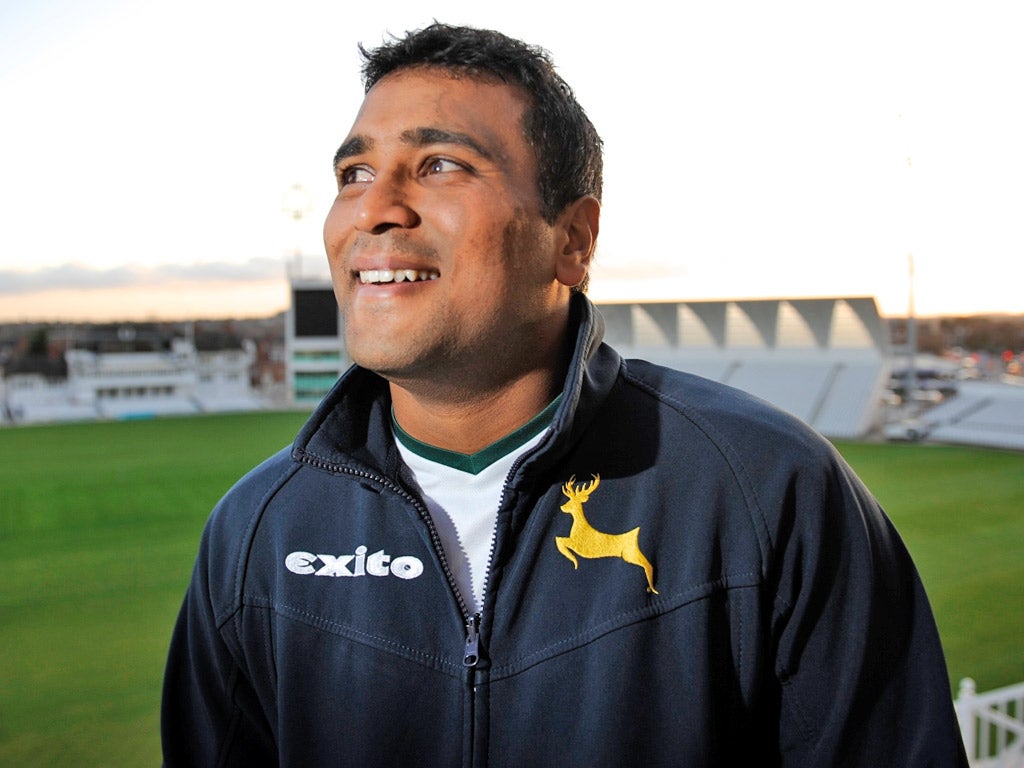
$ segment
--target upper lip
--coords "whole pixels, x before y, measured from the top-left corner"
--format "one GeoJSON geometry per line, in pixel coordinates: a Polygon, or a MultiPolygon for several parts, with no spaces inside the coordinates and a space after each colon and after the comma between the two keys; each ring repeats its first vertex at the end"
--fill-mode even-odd
{"type": "Polygon", "coordinates": [[[432,270],[437,271],[438,267],[432,251],[418,248],[411,244],[395,243],[395,247],[384,248],[376,247],[362,248],[356,247],[349,260],[349,267],[352,273],[357,274],[361,271],[372,270],[414,270],[419,271],[432,270]]]}
{"type": "Polygon", "coordinates": [[[383,257],[365,257],[354,260],[351,265],[351,272],[356,273],[368,270],[393,270],[437,271],[438,267],[407,259],[383,257]]]}

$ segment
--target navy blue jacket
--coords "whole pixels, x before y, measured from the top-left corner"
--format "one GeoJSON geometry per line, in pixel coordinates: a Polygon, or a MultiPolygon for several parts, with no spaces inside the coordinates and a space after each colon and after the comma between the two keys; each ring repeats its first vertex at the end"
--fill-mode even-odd
{"type": "Polygon", "coordinates": [[[547,438],[512,469],[502,496],[482,615],[470,617],[452,579],[430,517],[393,443],[387,382],[357,367],[344,375],[292,445],[245,476],[216,507],[203,535],[192,581],[173,638],[165,681],[162,727],[166,766],[742,766],[966,766],[935,623],[913,564],[887,517],[832,447],[802,423],[739,391],[641,361],[625,361],[601,341],[601,321],[582,297],[572,305],[577,338],[560,405],[547,438]]]}

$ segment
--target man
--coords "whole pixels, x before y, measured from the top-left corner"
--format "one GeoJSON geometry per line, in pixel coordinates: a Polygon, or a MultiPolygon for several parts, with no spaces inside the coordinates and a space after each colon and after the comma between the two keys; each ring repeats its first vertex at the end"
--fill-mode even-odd
{"type": "Polygon", "coordinates": [[[365,54],[366,99],[334,159],[339,192],[325,224],[325,243],[354,368],[344,375],[289,448],[253,471],[231,490],[210,518],[171,648],[164,693],[163,734],[166,765],[287,766],[964,765],[942,653],[928,603],[908,555],[878,506],[830,446],[802,424],[735,390],[640,361],[624,361],[601,341],[601,318],[582,293],[598,233],[602,146],[595,130],[543,53],[497,33],[435,25],[365,54]]]}

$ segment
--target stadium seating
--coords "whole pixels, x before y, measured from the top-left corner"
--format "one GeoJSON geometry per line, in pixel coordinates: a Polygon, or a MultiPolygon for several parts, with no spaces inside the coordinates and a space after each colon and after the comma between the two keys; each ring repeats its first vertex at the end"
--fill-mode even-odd
{"type": "Polygon", "coordinates": [[[985,446],[1024,451],[1024,387],[994,382],[968,381],[959,384],[958,394],[927,412],[922,418],[929,439],[944,442],[985,446]]]}
{"type": "Polygon", "coordinates": [[[887,336],[873,298],[613,304],[598,304],[606,325],[606,340],[626,357],[640,358],[722,382],[754,394],[801,418],[827,436],[835,438],[860,438],[879,425],[883,392],[888,376],[887,336]]]}

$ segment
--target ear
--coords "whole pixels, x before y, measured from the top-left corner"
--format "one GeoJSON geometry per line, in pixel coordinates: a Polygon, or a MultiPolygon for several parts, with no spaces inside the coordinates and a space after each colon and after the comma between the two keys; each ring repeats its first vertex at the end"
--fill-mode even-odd
{"type": "Polygon", "coordinates": [[[576,287],[585,283],[595,250],[600,220],[600,203],[594,196],[586,195],[569,204],[559,216],[558,224],[562,229],[564,237],[562,251],[557,255],[556,275],[559,282],[569,287],[576,287]]]}

